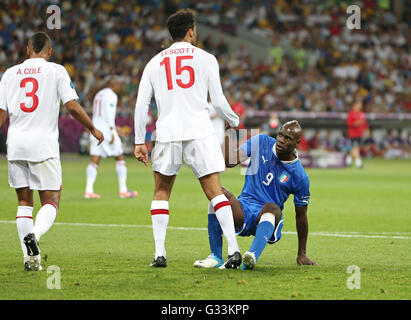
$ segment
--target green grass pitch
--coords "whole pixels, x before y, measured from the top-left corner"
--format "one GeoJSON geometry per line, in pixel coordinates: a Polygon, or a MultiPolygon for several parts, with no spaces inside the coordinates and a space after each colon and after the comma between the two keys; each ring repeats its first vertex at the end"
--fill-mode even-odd
{"type": "MultiPolygon", "coordinates": [[[[170,222],[166,242],[168,268],[155,270],[149,266],[154,254],[154,246],[149,209],[153,193],[153,181],[151,169],[145,167],[132,158],[128,158],[128,187],[139,191],[138,199],[119,199],[117,195],[117,180],[113,158],[101,162],[95,188],[103,197],[99,200],[87,200],[82,198],[85,186],[85,172],[89,157],[66,155],[62,159],[63,175],[63,190],[59,213],[54,226],[41,240],[43,272],[25,272],[15,222],[17,203],[14,190],[8,187],[6,159],[0,159],[0,299],[171,299],[214,300],[237,299],[241,300],[294,299],[411,299],[411,160],[381,160],[365,161],[365,169],[307,170],[310,178],[312,196],[308,211],[310,231],[307,252],[308,257],[317,262],[318,267],[296,265],[297,241],[292,196],[285,205],[283,237],[277,244],[267,246],[254,271],[230,270],[206,270],[193,268],[193,262],[209,255],[207,228],[207,201],[190,169],[183,167],[177,178],[170,203],[170,222]],[[352,274],[347,273],[347,268],[353,265],[359,267],[360,289],[349,289],[346,282],[352,274]],[[60,268],[61,289],[48,289],[47,284],[54,272],[46,273],[50,265],[60,268]]],[[[222,184],[238,195],[242,188],[244,176],[240,175],[240,167],[229,170],[221,176],[222,184]]],[[[253,238],[239,238],[241,252],[248,250],[253,238]]],[[[39,199],[35,195],[35,213],[39,208],[39,199]]]]}

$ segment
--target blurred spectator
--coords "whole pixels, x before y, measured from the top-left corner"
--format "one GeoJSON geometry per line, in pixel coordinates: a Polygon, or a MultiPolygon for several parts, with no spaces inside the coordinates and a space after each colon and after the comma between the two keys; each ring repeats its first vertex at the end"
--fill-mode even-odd
{"type": "Polygon", "coordinates": [[[368,130],[368,124],[366,119],[365,114],[362,110],[362,101],[358,100],[354,103],[350,112],[348,113],[347,118],[348,135],[351,140],[352,148],[346,160],[347,162],[347,166],[351,166],[353,158],[358,169],[363,166],[361,158],[360,149],[364,135],[365,131],[368,130]]]}
{"type": "Polygon", "coordinates": [[[411,156],[411,132],[409,132],[407,136],[407,140],[405,141],[404,148],[404,157],[406,158],[410,158],[411,156]]]}
{"type": "Polygon", "coordinates": [[[322,138],[320,140],[320,144],[319,148],[329,152],[333,152],[336,151],[332,140],[331,133],[333,133],[329,130],[327,130],[326,135],[322,138]]]}
{"type": "Polygon", "coordinates": [[[270,117],[266,123],[265,121],[262,125],[262,132],[274,138],[276,138],[277,135],[282,125],[278,117],[277,113],[272,113],[271,112],[270,117]]]}
{"type": "Polygon", "coordinates": [[[365,133],[365,138],[362,146],[360,152],[362,156],[369,158],[378,157],[382,157],[383,154],[379,147],[374,138],[371,130],[366,130],[365,133]]]}
{"type": "Polygon", "coordinates": [[[345,153],[348,155],[352,148],[352,145],[351,140],[348,136],[348,132],[344,132],[342,136],[338,137],[335,143],[335,147],[337,151],[345,153]]]}
{"type": "Polygon", "coordinates": [[[319,149],[321,145],[321,140],[319,136],[320,136],[318,131],[317,130],[314,134],[314,136],[308,140],[307,144],[308,144],[309,149],[319,149]]]}
{"type": "Polygon", "coordinates": [[[298,150],[303,151],[309,151],[309,146],[307,141],[304,135],[304,133],[301,137],[300,143],[297,147],[298,150]]]}
{"type": "Polygon", "coordinates": [[[89,147],[90,141],[90,132],[86,129],[85,129],[80,138],[78,143],[79,143],[78,149],[80,154],[83,155],[89,155],[90,149],[90,145],[89,147]]]}
{"type": "Polygon", "coordinates": [[[230,97],[229,96],[228,101],[233,111],[239,116],[240,120],[240,124],[238,128],[238,129],[242,129],[245,128],[244,121],[245,123],[246,111],[243,105],[240,101],[237,101],[230,97]]]}
{"type": "Polygon", "coordinates": [[[383,150],[384,158],[388,158],[386,159],[401,157],[404,155],[403,150],[404,146],[404,142],[403,139],[395,134],[394,130],[389,130],[389,131],[382,144],[383,146],[383,150]]]}

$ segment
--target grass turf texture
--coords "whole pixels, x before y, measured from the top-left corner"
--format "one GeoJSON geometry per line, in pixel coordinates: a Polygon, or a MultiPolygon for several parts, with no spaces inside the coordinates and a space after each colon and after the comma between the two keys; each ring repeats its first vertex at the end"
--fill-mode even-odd
{"type": "MultiPolygon", "coordinates": [[[[284,237],[275,245],[267,245],[254,271],[230,270],[209,270],[193,268],[193,262],[209,255],[207,227],[207,200],[190,169],[184,166],[176,180],[170,204],[170,223],[166,241],[168,268],[154,269],[148,266],[153,259],[154,245],[149,210],[153,192],[152,171],[131,158],[127,159],[128,169],[128,187],[139,191],[138,199],[118,199],[114,159],[102,160],[94,190],[102,195],[101,200],[87,200],[82,197],[85,186],[85,174],[88,158],[65,154],[62,161],[63,173],[63,190],[59,213],[54,226],[41,240],[43,272],[26,272],[23,268],[21,250],[14,221],[17,207],[15,192],[7,185],[7,161],[0,158],[0,299],[219,299],[411,299],[411,262],[410,255],[411,233],[411,160],[381,160],[365,161],[365,169],[307,170],[310,178],[312,199],[308,209],[310,230],[307,252],[308,257],[317,262],[318,267],[296,265],[297,242],[292,196],[287,202],[284,211],[284,237]],[[47,267],[57,265],[61,272],[61,290],[47,289],[47,267]],[[348,290],[347,284],[349,265],[359,266],[361,273],[361,289],[348,290]]],[[[240,194],[244,179],[239,168],[233,168],[222,175],[221,182],[235,194],[240,194]]],[[[253,238],[238,237],[242,253],[249,249],[253,238]]],[[[39,209],[39,200],[36,193],[34,213],[39,209]]]]}

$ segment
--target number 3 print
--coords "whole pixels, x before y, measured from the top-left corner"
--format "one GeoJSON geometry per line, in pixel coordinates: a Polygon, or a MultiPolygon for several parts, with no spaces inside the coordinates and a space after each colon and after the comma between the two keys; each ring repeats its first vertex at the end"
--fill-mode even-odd
{"type": "Polygon", "coordinates": [[[30,113],[36,110],[38,106],[39,102],[38,96],[36,96],[36,92],[38,91],[38,81],[34,78],[26,78],[22,80],[20,84],[20,88],[25,88],[28,82],[32,83],[32,89],[30,92],[26,92],[26,97],[30,97],[32,99],[33,103],[31,107],[27,107],[25,103],[23,101],[20,105],[20,108],[22,111],[30,113]]]}

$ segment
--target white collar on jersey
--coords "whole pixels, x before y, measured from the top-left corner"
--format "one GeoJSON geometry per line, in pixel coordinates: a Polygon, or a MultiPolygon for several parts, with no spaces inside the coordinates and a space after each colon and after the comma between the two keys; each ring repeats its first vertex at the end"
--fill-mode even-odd
{"type": "Polygon", "coordinates": [[[38,58],[29,58],[24,61],[25,62],[29,60],[36,60],[34,61],[42,60],[47,62],[44,58],[40,57],[36,57],[38,58]]]}
{"type": "Polygon", "coordinates": [[[186,41],[176,41],[178,42],[174,42],[170,47],[185,45],[193,46],[192,44],[186,41]]]}
{"type": "MultiPolygon", "coordinates": [[[[294,153],[296,157],[297,158],[291,161],[284,161],[280,160],[282,163],[287,164],[291,164],[296,163],[299,159],[298,151],[295,148],[294,153]]],[[[275,156],[279,159],[276,153],[276,143],[275,143],[272,149],[273,152],[275,156]]]]}

